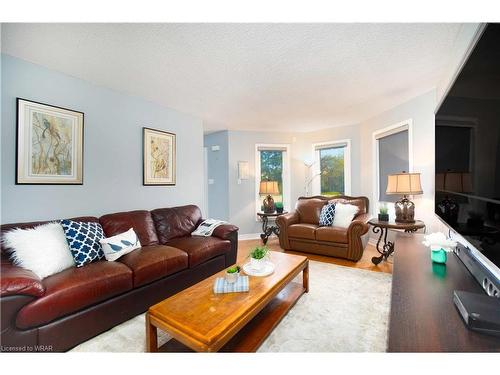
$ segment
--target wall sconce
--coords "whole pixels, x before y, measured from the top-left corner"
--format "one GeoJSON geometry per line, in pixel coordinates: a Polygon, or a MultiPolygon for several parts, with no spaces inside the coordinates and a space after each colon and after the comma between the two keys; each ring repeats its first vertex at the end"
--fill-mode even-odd
{"type": "Polygon", "coordinates": [[[245,180],[249,179],[249,162],[247,161],[238,161],[238,179],[241,180],[245,180]]]}

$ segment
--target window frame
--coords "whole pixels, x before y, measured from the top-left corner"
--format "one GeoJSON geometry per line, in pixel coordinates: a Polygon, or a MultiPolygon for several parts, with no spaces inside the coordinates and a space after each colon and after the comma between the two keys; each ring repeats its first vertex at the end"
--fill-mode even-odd
{"type": "Polygon", "coordinates": [[[321,176],[319,176],[320,170],[320,150],[317,150],[317,147],[326,148],[344,147],[344,195],[351,196],[351,139],[342,139],[340,140],[334,140],[325,142],[313,143],[312,145],[313,159],[314,161],[311,168],[311,176],[307,176],[308,179],[314,176],[311,182],[311,189],[312,195],[321,195],[321,176]]]}
{"type": "MultiPolygon", "coordinates": [[[[269,144],[259,143],[255,145],[255,195],[255,213],[261,212],[261,207],[263,199],[259,194],[261,170],[261,161],[259,148],[267,148],[271,150],[275,147],[277,151],[281,151],[285,153],[282,159],[283,163],[282,170],[282,181],[283,191],[282,191],[284,211],[290,211],[291,197],[291,148],[290,144],[269,144]]],[[[260,219],[256,214],[256,221],[260,221],[260,219]]]]}
{"type": "Polygon", "coordinates": [[[373,212],[378,212],[379,208],[381,204],[387,204],[389,210],[393,210],[394,204],[391,202],[379,201],[380,193],[380,186],[379,143],[379,139],[395,134],[406,131],[408,132],[408,169],[407,173],[413,173],[413,122],[411,118],[375,131],[372,134],[373,172],[373,190],[372,201],[375,203],[371,205],[373,212]]]}

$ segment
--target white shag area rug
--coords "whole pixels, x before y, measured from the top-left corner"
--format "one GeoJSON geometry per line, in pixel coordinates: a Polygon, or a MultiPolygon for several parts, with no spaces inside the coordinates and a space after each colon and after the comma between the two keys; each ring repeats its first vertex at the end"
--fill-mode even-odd
{"type": "MultiPolygon", "coordinates": [[[[386,352],[388,323],[390,305],[391,275],[384,273],[356,269],[325,263],[310,261],[310,292],[304,294],[259,348],[258,352],[386,352]]],[[[145,352],[145,322],[144,313],[72,349],[77,352],[145,352]]],[[[158,330],[159,347],[170,339],[168,335],[158,330]]]]}

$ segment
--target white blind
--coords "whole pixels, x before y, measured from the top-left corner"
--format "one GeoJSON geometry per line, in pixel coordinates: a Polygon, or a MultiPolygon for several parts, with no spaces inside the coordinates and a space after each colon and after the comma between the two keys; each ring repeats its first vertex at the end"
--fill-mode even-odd
{"type": "Polygon", "coordinates": [[[271,145],[267,146],[258,146],[257,150],[260,151],[287,151],[287,148],[284,146],[274,146],[271,145]]]}
{"type": "Polygon", "coordinates": [[[319,145],[315,145],[315,149],[316,151],[324,149],[341,148],[347,147],[347,143],[345,142],[340,142],[342,143],[325,144],[319,145]]]}
{"type": "Polygon", "coordinates": [[[386,195],[387,183],[387,176],[390,174],[405,172],[409,172],[409,159],[408,136],[408,130],[397,132],[378,139],[379,161],[379,200],[385,202],[394,202],[400,199],[401,197],[397,195],[386,195]]]}

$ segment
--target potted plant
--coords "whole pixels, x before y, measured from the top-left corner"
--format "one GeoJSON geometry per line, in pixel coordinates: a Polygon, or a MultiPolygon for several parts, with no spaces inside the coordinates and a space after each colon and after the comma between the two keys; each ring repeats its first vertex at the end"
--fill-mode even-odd
{"type": "Polygon", "coordinates": [[[236,282],[239,276],[240,270],[240,266],[239,268],[238,264],[227,269],[225,275],[225,279],[228,283],[232,283],[236,282]]]}
{"type": "Polygon", "coordinates": [[[264,245],[265,246],[258,246],[253,249],[250,253],[249,255],[250,259],[251,267],[256,270],[261,270],[265,267],[265,263],[267,260],[269,256],[269,251],[270,251],[268,247],[264,245]]]}
{"type": "Polygon", "coordinates": [[[389,221],[388,208],[386,204],[384,203],[385,204],[381,204],[379,208],[378,220],[381,221],[389,221]]]}
{"type": "Polygon", "coordinates": [[[279,214],[283,213],[284,208],[283,206],[283,202],[276,202],[275,204],[276,212],[279,214]]]}

